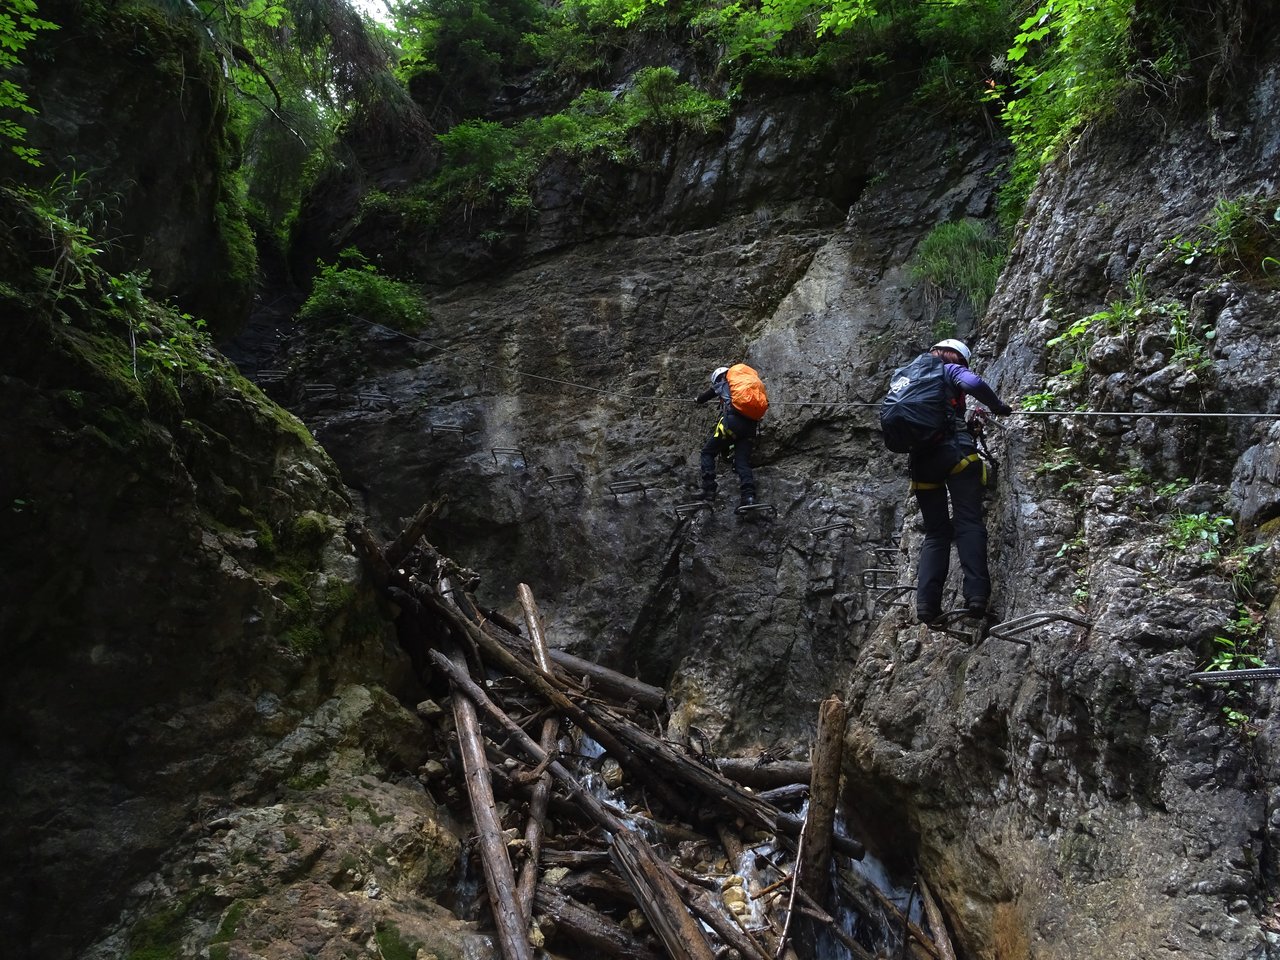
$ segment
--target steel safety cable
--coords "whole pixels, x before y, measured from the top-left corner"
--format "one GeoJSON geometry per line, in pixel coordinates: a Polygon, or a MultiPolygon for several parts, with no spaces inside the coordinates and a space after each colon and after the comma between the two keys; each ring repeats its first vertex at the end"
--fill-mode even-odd
{"type": "MultiPolygon", "coordinates": [[[[666,397],[649,394],[639,394],[592,386],[578,382],[529,372],[511,367],[463,357],[456,352],[442,348],[423,339],[362,317],[351,316],[366,324],[435,349],[459,364],[469,364],[526,378],[574,388],[604,396],[639,401],[653,401],[689,405],[697,402],[688,398],[666,397]]],[[[1228,418],[1280,419],[1280,412],[1239,412],[1125,411],[1061,410],[1016,410],[1010,415],[1080,417],[1228,418]]],[[[769,399],[770,407],[801,407],[810,406],[849,409],[860,408],[875,409],[881,405],[877,402],[855,401],[801,400],[769,399]]]]}

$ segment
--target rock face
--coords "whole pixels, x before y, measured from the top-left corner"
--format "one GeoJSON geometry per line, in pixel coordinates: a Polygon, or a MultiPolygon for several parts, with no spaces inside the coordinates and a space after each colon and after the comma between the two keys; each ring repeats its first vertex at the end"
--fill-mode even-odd
{"type": "MultiPolygon", "coordinates": [[[[0,523],[7,558],[0,576],[0,646],[6,665],[0,685],[0,756],[4,771],[0,843],[7,866],[0,884],[0,930],[9,956],[29,958],[208,956],[210,943],[227,953],[249,936],[264,956],[304,941],[316,956],[341,956],[352,943],[457,944],[478,938],[457,921],[427,923],[441,909],[422,902],[451,896],[459,841],[414,773],[428,756],[442,752],[429,728],[405,706],[422,693],[343,530],[352,508],[332,463],[297,420],[274,405],[214,353],[184,352],[181,374],[150,367],[131,351],[124,322],[105,312],[56,319],[26,305],[16,286],[32,274],[4,248],[7,306],[23,335],[10,338],[0,365],[0,393],[11,415],[0,438],[4,502],[0,523]]],[[[7,224],[23,222],[6,192],[2,215],[7,224]]]]}
{"type": "MultiPolygon", "coordinates": [[[[1089,626],[1050,621],[1014,640],[927,633],[891,602],[910,581],[920,538],[901,463],[879,445],[873,410],[891,369],[945,332],[937,302],[910,279],[910,256],[934,224],[990,214],[1001,150],[980,131],[940,128],[905,102],[849,117],[806,94],[745,102],[723,136],[676,139],[641,174],[620,169],[584,207],[576,170],[549,171],[539,193],[547,216],[497,255],[448,237],[391,238],[392,224],[343,225],[328,247],[353,241],[432,282],[432,326],[413,339],[361,324],[355,336],[299,331],[278,396],[305,418],[328,452],[214,356],[180,383],[139,380],[120,330],[24,317],[0,368],[6,410],[4,543],[2,639],[5,795],[0,844],[8,854],[0,932],[20,958],[492,955],[492,946],[461,917],[458,834],[427,784],[446,752],[440,731],[405,707],[423,695],[355,563],[344,525],[355,512],[337,472],[388,534],[423,501],[442,499],[434,544],[484,575],[484,600],[507,609],[519,580],[532,584],[554,642],[668,686],[674,699],[671,736],[707,737],[721,750],[804,755],[817,701],[834,691],[850,703],[844,808],[872,850],[902,876],[918,863],[967,958],[1256,958],[1274,953],[1277,816],[1272,684],[1222,690],[1186,678],[1255,616],[1269,658],[1279,432],[1259,420],[1140,416],[1012,418],[990,438],[1002,476],[990,504],[995,604],[1003,619],[1070,608],[1089,626]],[[741,357],[763,372],[774,403],[756,451],[760,494],[777,516],[735,517],[733,481],[721,467],[721,501],[684,520],[672,508],[696,488],[696,455],[713,417],[692,403],[713,367],[741,357]]],[[[987,315],[954,312],[979,368],[1006,396],[1049,394],[1053,406],[1165,414],[1277,410],[1275,300],[1266,255],[1216,247],[1205,229],[1218,199],[1273,195],[1277,76],[1274,67],[1240,74],[1229,120],[1194,112],[1098,129],[1045,176],[987,315]],[[1085,337],[1049,348],[1069,322],[1106,312],[1085,337]]]]}
{"type": "Polygon", "coordinates": [[[50,205],[80,223],[101,247],[100,260],[116,273],[143,272],[158,299],[172,297],[221,336],[231,336],[241,327],[257,282],[256,253],[232,173],[239,161],[231,142],[224,64],[216,60],[203,29],[148,4],[122,3],[81,5],[52,0],[41,5],[40,15],[60,26],[36,37],[18,79],[39,115],[29,122],[28,144],[40,150],[46,165],[39,176],[5,151],[0,157],[0,173],[21,183],[42,175],[50,205]]]}
{"type": "MultiPolygon", "coordinates": [[[[924,632],[884,588],[911,582],[920,534],[900,463],[878,444],[873,410],[891,369],[935,339],[936,305],[912,282],[907,265],[922,236],[940,221],[989,215],[998,151],[981,137],[907,118],[861,143],[857,117],[833,131],[768,124],[766,103],[746,107],[735,128],[760,156],[805,157],[820,144],[858,144],[844,190],[772,178],[738,192],[724,143],[675,146],[648,180],[621,192],[650,199],[647,216],[535,226],[524,250],[482,279],[434,287],[430,330],[412,339],[357,325],[355,348],[308,332],[281,397],[301,413],[388,530],[425,500],[443,500],[432,541],[485,576],[489,603],[507,607],[520,580],[532,584],[556,642],[669,686],[676,704],[670,732],[711,736],[724,749],[804,752],[817,701],[833,691],[851,702],[846,807],[878,854],[898,871],[916,864],[938,894],[966,957],[1262,957],[1274,949],[1272,685],[1225,689],[1191,684],[1186,677],[1271,603],[1277,435],[1264,420],[1202,417],[1013,417],[988,438],[1002,471],[989,509],[996,608],[1003,620],[1065,607],[1089,619],[1087,628],[1052,620],[1012,641],[924,632]],[[720,504],[681,522],[672,508],[696,489],[696,452],[713,419],[691,403],[713,366],[744,358],[764,374],[774,402],[756,451],[761,498],[778,509],[772,520],[734,517],[734,482],[722,466],[720,504]],[[340,379],[391,398],[374,409],[306,401],[305,385],[340,379]],[[722,201],[685,207],[674,197],[715,195],[722,201]]],[[[1163,413],[1275,411],[1275,290],[1260,262],[1234,265],[1226,254],[1188,256],[1181,242],[1203,237],[1217,199],[1272,193],[1276,76],[1264,70],[1241,97],[1229,136],[1199,113],[1100,127],[1043,178],[992,305],[980,322],[959,312],[957,334],[976,345],[974,366],[1007,397],[1051,393],[1050,406],[1163,413]],[[1072,321],[1112,310],[1079,345],[1083,377],[1060,375],[1075,357],[1046,344],[1072,321]]]]}

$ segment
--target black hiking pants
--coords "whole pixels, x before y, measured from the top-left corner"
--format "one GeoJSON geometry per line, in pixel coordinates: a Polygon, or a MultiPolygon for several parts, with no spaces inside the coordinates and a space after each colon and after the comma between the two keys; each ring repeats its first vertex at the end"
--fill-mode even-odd
{"type": "Polygon", "coordinates": [[[961,434],[924,453],[911,455],[909,467],[912,488],[921,511],[924,533],[917,575],[916,611],[919,618],[927,620],[941,611],[943,589],[949,569],[951,548],[954,542],[962,571],[962,588],[966,604],[987,603],[991,591],[987,557],[987,535],[984,518],[985,466],[969,434],[961,434]]]}
{"type": "Polygon", "coordinates": [[[717,460],[728,447],[733,446],[733,465],[739,481],[741,497],[755,496],[755,485],[750,459],[757,423],[740,414],[735,410],[731,410],[719,418],[712,434],[701,450],[700,462],[701,472],[701,487],[704,495],[714,495],[717,487],[716,472],[717,460]]]}

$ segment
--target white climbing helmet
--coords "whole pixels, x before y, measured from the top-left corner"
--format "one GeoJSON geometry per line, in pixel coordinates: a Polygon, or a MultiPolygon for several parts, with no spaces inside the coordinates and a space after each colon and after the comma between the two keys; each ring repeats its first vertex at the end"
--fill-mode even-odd
{"type": "Polygon", "coordinates": [[[964,343],[956,339],[944,339],[934,344],[930,350],[945,349],[953,351],[962,357],[966,365],[969,363],[971,352],[968,346],[964,343]]]}
{"type": "Polygon", "coordinates": [[[725,375],[729,368],[726,366],[722,366],[716,368],[711,375],[711,382],[713,386],[718,379],[725,375]]]}

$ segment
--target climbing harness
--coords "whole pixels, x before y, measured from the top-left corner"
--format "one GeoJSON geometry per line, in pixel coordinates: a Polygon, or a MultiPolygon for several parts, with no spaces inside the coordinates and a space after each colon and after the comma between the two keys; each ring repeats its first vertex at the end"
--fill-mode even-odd
{"type": "MultiPolygon", "coordinates": [[[[982,481],[985,486],[987,479],[987,465],[979,453],[975,452],[964,457],[951,468],[948,474],[953,476],[962,472],[974,463],[982,463],[983,476],[982,481]]],[[[945,486],[945,482],[927,482],[911,480],[908,489],[912,491],[941,489],[945,486]]]]}

